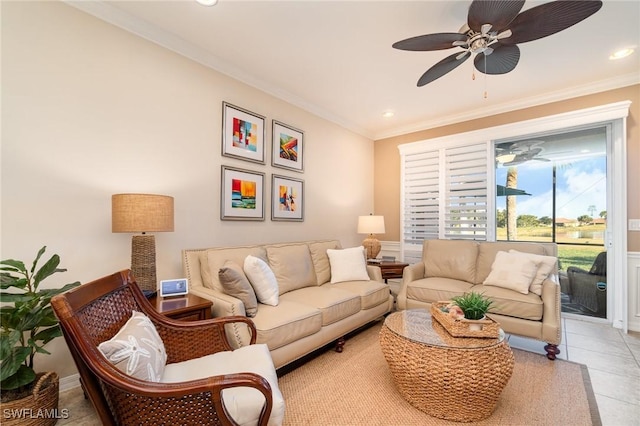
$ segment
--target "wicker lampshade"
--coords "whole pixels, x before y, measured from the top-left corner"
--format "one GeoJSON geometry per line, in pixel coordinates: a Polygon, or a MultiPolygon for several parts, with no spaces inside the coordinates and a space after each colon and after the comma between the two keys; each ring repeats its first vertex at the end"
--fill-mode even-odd
{"type": "Polygon", "coordinates": [[[149,194],[114,194],[112,198],[112,233],[140,233],[144,234],[132,236],[131,265],[132,272],[141,290],[155,291],[157,287],[156,268],[155,239],[153,235],[146,235],[145,232],[172,232],[174,228],[174,198],[169,196],[149,194]]]}
{"type": "Polygon", "coordinates": [[[365,248],[367,255],[367,259],[372,259],[377,257],[381,249],[381,243],[372,235],[385,233],[384,216],[378,216],[371,215],[367,216],[359,216],[358,221],[358,228],[357,232],[360,234],[370,234],[362,243],[365,248]]]}

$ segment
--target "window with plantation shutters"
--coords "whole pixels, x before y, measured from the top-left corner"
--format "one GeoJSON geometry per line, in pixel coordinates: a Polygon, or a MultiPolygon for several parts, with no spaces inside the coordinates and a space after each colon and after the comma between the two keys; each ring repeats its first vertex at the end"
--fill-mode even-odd
{"type": "Polygon", "coordinates": [[[402,178],[401,201],[401,251],[403,260],[412,263],[420,260],[423,240],[434,239],[463,239],[486,240],[487,234],[488,141],[464,146],[442,146],[435,148],[420,145],[401,150],[401,170],[402,178]]]}

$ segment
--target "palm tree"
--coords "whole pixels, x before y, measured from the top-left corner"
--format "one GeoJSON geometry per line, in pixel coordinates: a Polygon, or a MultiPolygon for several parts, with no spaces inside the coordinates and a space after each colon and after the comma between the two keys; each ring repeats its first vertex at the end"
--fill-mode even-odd
{"type": "MultiPolygon", "coordinates": [[[[507,198],[506,208],[507,212],[507,240],[517,240],[517,222],[516,199],[516,195],[509,195],[507,198]]],[[[517,188],[517,167],[509,167],[507,171],[506,184],[506,188],[517,188]]]]}

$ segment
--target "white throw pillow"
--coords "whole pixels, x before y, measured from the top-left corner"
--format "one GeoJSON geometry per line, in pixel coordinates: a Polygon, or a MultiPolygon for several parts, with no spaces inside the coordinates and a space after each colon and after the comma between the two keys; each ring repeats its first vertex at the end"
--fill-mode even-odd
{"type": "Polygon", "coordinates": [[[158,382],[162,379],[167,357],[163,342],[151,320],[141,312],[133,311],[131,317],[111,340],[100,343],[98,348],[103,355],[120,370],[129,375],[145,381],[158,382]]]}
{"type": "Polygon", "coordinates": [[[537,263],[537,272],[530,286],[529,291],[540,296],[542,295],[542,284],[545,279],[547,279],[555,267],[558,258],[551,256],[546,256],[522,252],[511,249],[508,253],[516,254],[528,258],[537,263]]]}
{"type": "Polygon", "coordinates": [[[253,288],[256,294],[258,301],[264,304],[273,306],[277,306],[279,302],[279,293],[277,280],[274,274],[265,261],[255,256],[250,255],[245,258],[243,269],[253,288]]]}
{"type": "Polygon", "coordinates": [[[523,294],[528,294],[530,286],[537,272],[537,264],[531,259],[522,256],[502,251],[497,252],[490,273],[483,283],[485,285],[505,288],[519,292],[523,294]]]}
{"type": "Polygon", "coordinates": [[[354,281],[359,280],[366,281],[370,280],[366,267],[365,251],[363,246],[344,249],[327,249],[327,254],[329,258],[331,273],[331,283],[335,283],[347,281],[354,281]]]}

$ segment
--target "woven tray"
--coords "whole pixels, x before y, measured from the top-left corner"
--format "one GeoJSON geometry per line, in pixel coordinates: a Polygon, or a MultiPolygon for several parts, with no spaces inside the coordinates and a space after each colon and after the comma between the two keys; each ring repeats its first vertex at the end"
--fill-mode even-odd
{"type": "Polygon", "coordinates": [[[435,302],[431,304],[431,312],[432,318],[436,320],[454,337],[468,337],[491,338],[497,338],[499,335],[500,325],[494,320],[488,317],[484,320],[466,320],[468,319],[457,320],[453,318],[447,313],[442,311],[441,308],[446,306],[452,302],[444,301],[442,302],[435,302]],[[471,324],[479,324],[480,330],[470,330],[471,324]]]}

